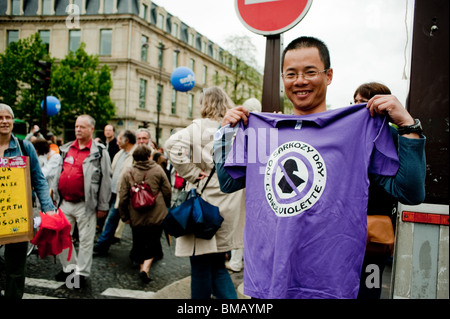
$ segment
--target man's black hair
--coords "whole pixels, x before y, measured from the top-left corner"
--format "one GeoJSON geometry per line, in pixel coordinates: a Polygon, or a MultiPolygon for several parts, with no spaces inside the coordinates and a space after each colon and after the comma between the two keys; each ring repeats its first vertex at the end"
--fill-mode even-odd
{"type": "Polygon", "coordinates": [[[284,61],[287,51],[303,48],[309,48],[314,47],[318,49],[320,57],[323,63],[324,63],[325,69],[329,69],[331,67],[330,56],[328,48],[324,42],[314,37],[302,36],[290,42],[283,52],[281,62],[281,70],[283,73],[284,61]]]}

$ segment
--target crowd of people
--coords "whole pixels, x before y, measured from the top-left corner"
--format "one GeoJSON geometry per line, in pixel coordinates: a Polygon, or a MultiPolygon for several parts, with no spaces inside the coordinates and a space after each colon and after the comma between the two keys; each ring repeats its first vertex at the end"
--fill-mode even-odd
{"type": "MultiPolygon", "coordinates": [[[[252,99],[236,107],[224,90],[216,86],[204,89],[200,99],[201,117],[188,126],[173,133],[164,146],[165,152],[152,143],[149,130],[123,130],[116,136],[114,125],[104,127],[105,142],[93,138],[95,120],[87,114],[78,116],[75,125],[75,140],[52,148],[53,142],[46,142],[35,127],[28,139],[33,139],[34,149],[28,141],[23,144],[31,162],[32,185],[43,211],[51,215],[59,207],[78,234],[79,248],[69,256],[65,250],[59,257],[62,268],[55,278],[64,282],[72,270],[83,287],[90,274],[93,254],[106,255],[111,245],[120,239],[124,225],[131,224],[133,243],[130,258],[140,265],[139,278],[146,283],[151,282],[150,269],[153,262],[163,257],[161,245],[162,221],[178,195],[177,189],[202,188],[208,178],[208,183],[202,194],[203,199],[219,208],[223,223],[212,239],[202,239],[190,234],[176,238],[175,256],[191,258],[191,298],[196,299],[233,299],[238,297],[228,271],[244,271],[244,293],[253,298],[380,298],[381,289],[369,290],[365,284],[365,265],[375,262],[382,270],[391,253],[375,256],[365,255],[367,214],[385,214],[390,216],[398,201],[408,204],[418,204],[424,200],[425,160],[425,140],[420,125],[386,87],[378,83],[366,83],[357,89],[354,96],[355,105],[327,112],[326,92],[334,77],[328,50],[323,41],[310,37],[299,37],[287,46],[282,55],[282,75],[286,95],[295,107],[290,115],[262,113],[260,101],[252,99]],[[142,214],[131,206],[130,189],[136,181],[145,181],[158,196],[155,205],[142,214]],[[264,143],[270,140],[273,128],[277,128],[277,140],[273,143],[264,143]],[[314,154],[301,153],[300,146],[314,154]],[[299,149],[285,152],[295,144],[299,149]],[[95,244],[96,228],[100,234],[95,244]]],[[[23,243],[6,245],[7,277],[6,297],[20,298],[23,293],[25,260],[23,243]]],[[[0,156],[16,156],[24,153],[11,131],[14,114],[9,106],[0,103],[0,156]]]]}

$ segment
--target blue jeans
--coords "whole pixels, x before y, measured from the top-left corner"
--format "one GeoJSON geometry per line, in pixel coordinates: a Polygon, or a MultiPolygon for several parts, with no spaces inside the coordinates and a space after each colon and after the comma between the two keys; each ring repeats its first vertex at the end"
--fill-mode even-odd
{"type": "Polygon", "coordinates": [[[225,253],[216,253],[212,254],[209,254],[190,257],[191,269],[191,299],[210,299],[212,294],[218,299],[237,299],[237,296],[234,285],[228,272],[225,266],[225,253]]]}
{"type": "Polygon", "coordinates": [[[114,206],[116,199],[116,193],[111,193],[110,207],[106,221],[104,227],[104,228],[101,234],[97,240],[96,248],[103,250],[108,251],[113,239],[115,232],[120,220],[120,214],[118,209],[114,208],[114,206]]]}

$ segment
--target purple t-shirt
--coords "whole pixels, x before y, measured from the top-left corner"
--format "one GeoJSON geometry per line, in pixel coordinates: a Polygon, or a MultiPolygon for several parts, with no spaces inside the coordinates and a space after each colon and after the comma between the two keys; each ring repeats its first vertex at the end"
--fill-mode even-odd
{"type": "Polygon", "coordinates": [[[246,220],[244,234],[244,293],[255,298],[357,298],[360,274],[366,243],[366,217],[369,181],[368,173],[390,176],[397,174],[398,158],[386,118],[378,116],[372,117],[364,106],[357,105],[305,116],[285,115],[266,113],[252,113],[246,128],[241,124],[224,167],[234,179],[246,175],[246,220]]]}

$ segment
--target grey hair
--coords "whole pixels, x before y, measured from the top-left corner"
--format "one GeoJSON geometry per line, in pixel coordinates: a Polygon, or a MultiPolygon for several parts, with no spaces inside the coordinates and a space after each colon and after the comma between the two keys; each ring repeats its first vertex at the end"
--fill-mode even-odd
{"type": "Polygon", "coordinates": [[[11,114],[12,118],[14,118],[14,114],[12,109],[9,105],[2,103],[0,103],[0,111],[6,110],[7,111],[11,114]]]}
{"type": "Polygon", "coordinates": [[[136,132],[136,134],[137,136],[137,133],[144,132],[146,132],[148,135],[150,140],[151,138],[151,134],[149,130],[145,128],[138,128],[136,132]]]}
{"type": "Polygon", "coordinates": [[[95,128],[96,121],[95,120],[93,117],[87,114],[84,114],[77,117],[79,118],[83,117],[86,118],[91,126],[91,127],[95,128]]]}

